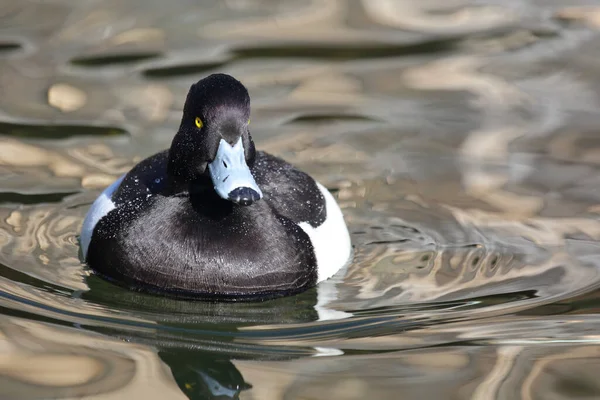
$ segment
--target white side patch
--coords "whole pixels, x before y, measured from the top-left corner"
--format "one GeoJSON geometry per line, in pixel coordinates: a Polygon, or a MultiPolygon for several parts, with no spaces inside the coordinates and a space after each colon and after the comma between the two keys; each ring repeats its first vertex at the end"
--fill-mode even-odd
{"type": "Polygon", "coordinates": [[[325,200],[326,206],[326,220],[318,227],[314,228],[307,222],[303,222],[298,224],[308,235],[314,248],[317,261],[317,269],[318,275],[317,282],[320,282],[331,277],[348,262],[351,254],[351,243],[349,234],[341,211],[334,198],[326,188],[317,182],[317,185],[325,200]]]}
{"type": "Polygon", "coordinates": [[[112,195],[124,179],[125,175],[123,175],[102,192],[96,200],[92,204],[84,220],[80,237],[80,242],[84,261],[86,258],[88,249],[94,229],[99,220],[115,208],[115,206],[111,199],[112,195]]]}

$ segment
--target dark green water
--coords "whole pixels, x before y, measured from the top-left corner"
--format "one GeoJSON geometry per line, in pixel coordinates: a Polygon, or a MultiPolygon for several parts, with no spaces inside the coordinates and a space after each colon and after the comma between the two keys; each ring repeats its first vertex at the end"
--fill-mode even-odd
{"type": "Polygon", "coordinates": [[[600,1],[561,2],[544,0],[420,1],[409,0],[319,1],[171,1],[129,0],[47,1],[5,0],[0,3],[0,349],[0,399],[8,399],[316,399],[600,399],[600,135],[600,1]],[[212,72],[229,72],[247,85],[252,97],[252,133],[258,147],[282,157],[314,176],[335,194],[346,218],[355,250],[353,263],[339,275],[300,295],[259,303],[225,304],[173,300],[126,291],[95,276],[79,261],[77,236],[88,207],[101,190],[145,156],[167,147],[178,125],[185,95],[191,83],[212,72]]]}

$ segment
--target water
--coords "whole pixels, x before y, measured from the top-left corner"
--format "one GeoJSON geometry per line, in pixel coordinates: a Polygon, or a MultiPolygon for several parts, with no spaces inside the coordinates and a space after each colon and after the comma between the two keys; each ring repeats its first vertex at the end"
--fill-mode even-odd
{"type": "Polygon", "coordinates": [[[0,6],[0,331],[0,399],[78,398],[103,399],[131,398],[352,399],[599,399],[600,336],[600,226],[599,55],[600,1],[539,1],[535,0],[427,1],[185,1],[109,0],[84,2],[4,0],[0,6]],[[259,148],[279,155],[311,174],[333,191],[346,216],[355,249],[354,262],[335,278],[297,296],[259,303],[223,304],[180,301],[126,291],[96,277],[79,261],[77,235],[87,209],[100,190],[144,157],[170,145],[189,84],[214,71],[230,73],[245,83],[252,95],[252,133],[259,148]]]}

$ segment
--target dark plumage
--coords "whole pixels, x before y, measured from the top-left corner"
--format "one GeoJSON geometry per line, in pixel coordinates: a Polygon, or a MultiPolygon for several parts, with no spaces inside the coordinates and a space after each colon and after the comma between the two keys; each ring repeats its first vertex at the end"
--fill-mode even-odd
{"type": "Polygon", "coordinates": [[[315,229],[327,219],[326,201],[315,181],[309,176],[280,159],[255,149],[248,127],[250,104],[248,92],[242,84],[228,75],[216,73],[191,86],[184,108],[181,124],[169,150],[161,152],[142,161],[131,170],[115,188],[109,188],[94,204],[83,226],[82,245],[88,265],[104,277],[131,288],[180,296],[230,300],[267,298],[303,291],[317,282],[317,257],[311,238],[298,224],[305,222],[315,229]],[[223,195],[216,189],[236,179],[243,183],[232,191],[228,186],[223,195]],[[242,157],[241,166],[229,166],[237,153],[242,157]],[[106,213],[93,211],[108,205],[111,209],[106,213]],[[221,147],[228,158],[221,159],[218,151],[221,147]],[[238,196],[248,192],[255,196],[247,199],[238,196]],[[83,237],[89,234],[89,248],[84,242],[83,237]],[[241,139],[243,149],[233,146],[241,139]],[[102,216],[94,221],[94,212],[102,216]]]}

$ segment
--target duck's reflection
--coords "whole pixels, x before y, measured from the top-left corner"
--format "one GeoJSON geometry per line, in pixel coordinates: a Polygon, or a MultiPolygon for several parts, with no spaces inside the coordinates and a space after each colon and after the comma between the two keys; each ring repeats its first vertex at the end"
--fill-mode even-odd
{"type": "Polygon", "coordinates": [[[278,348],[274,345],[249,350],[235,340],[248,327],[266,326],[275,324],[292,326],[317,321],[345,318],[351,314],[330,308],[329,303],[337,298],[337,277],[321,283],[318,287],[293,296],[288,296],[263,302],[214,302],[185,300],[130,291],[92,274],[85,279],[90,289],[80,295],[87,302],[129,314],[136,319],[131,322],[143,324],[143,328],[131,330],[125,334],[107,327],[94,327],[96,331],[157,349],[160,359],[169,366],[173,377],[183,393],[190,399],[238,399],[241,392],[252,387],[234,365],[235,359],[276,360],[310,356],[316,353],[323,354],[323,349],[278,348]]]}
{"type": "Polygon", "coordinates": [[[213,354],[185,349],[169,349],[159,351],[159,356],[170,368],[174,378],[180,388],[189,399],[224,399],[238,399],[241,392],[252,387],[249,383],[245,382],[241,374],[229,359],[220,357],[213,354]]]}

